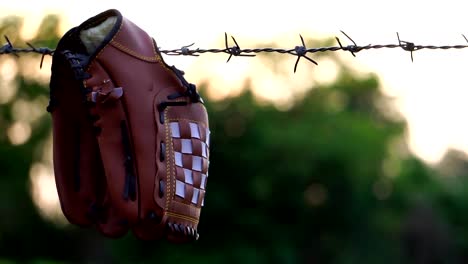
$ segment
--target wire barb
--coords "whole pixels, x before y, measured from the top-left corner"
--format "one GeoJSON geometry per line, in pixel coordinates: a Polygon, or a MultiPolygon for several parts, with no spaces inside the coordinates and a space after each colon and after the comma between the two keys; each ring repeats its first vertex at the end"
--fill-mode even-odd
{"type": "Polygon", "coordinates": [[[415,51],[419,49],[413,42],[404,41],[400,40],[399,34],[400,33],[396,32],[399,45],[403,50],[411,52],[410,53],[411,57],[411,61],[414,62],[413,55],[413,51],[415,51]]]}
{"type": "Polygon", "coordinates": [[[335,37],[341,49],[345,51],[349,51],[353,56],[354,57],[356,57],[355,53],[359,52],[360,51],[365,48],[368,48],[370,45],[363,47],[358,46],[354,40],[347,34],[344,31],[340,30],[341,33],[353,43],[353,45],[349,45],[345,47],[342,45],[340,39],[337,37],[335,37]]]}
{"type": "Polygon", "coordinates": [[[39,48],[34,47],[33,45],[28,42],[25,43],[32,49],[32,52],[36,52],[37,53],[42,54],[40,64],[40,69],[42,69],[42,67],[45,55],[52,55],[53,51],[49,50],[51,49],[41,47],[39,48]]]}
{"type": "Polygon", "coordinates": [[[229,62],[232,56],[236,56],[253,57],[257,55],[253,54],[242,54],[243,50],[242,50],[234,37],[232,35],[231,37],[234,42],[235,45],[231,47],[228,46],[228,39],[226,31],[225,34],[225,52],[229,54],[229,56],[226,62],[229,62]]]}
{"type": "Polygon", "coordinates": [[[297,59],[294,66],[294,73],[296,72],[297,68],[299,62],[302,57],[315,64],[316,65],[318,65],[318,63],[312,59],[306,56],[308,51],[306,47],[306,45],[302,36],[302,35],[299,34],[301,40],[302,46],[297,46],[294,48],[294,52],[290,53],[297,56],[297,59]]]}
{"type": "MultiPolygon", "coordinates": [[[[412,63],[414,60],[412,52],[423,49],[437,50],[460,49],[468,48],[468,38],[462,34],[463,37],[467,44],[463,45],[446,45],[442,46],[430,45],[418,45],[413,42],[405,41],[401,40],[398,31],[397,34],[398,44],[369,44],[365,46],[360,46],[347,34],[341,30],[339,31],[353,44],[343,46],[339,38],[335,36],[338,46],[307,48],[303,37],[299,33],[301,44],[292,48],[275,48],[271,47],[251,48],[242,49],[235,38],[231,36],[234,45],[230,46],[227,32],[224,35],[224,48],[213,48],[209,49],[193,48],[194,43],[175,49],[162,49],[158,46],[158,51],[162,54],[173,56],[197,56],[208,53],[222,53],[230,55],[226,62],[229,62],[233,56],[253,57],[260,53],[275,53],[291,55],[297,57],[294,67],[294,72],[296,72],[300,60],[303,58],[318,66],[317,62],[308,56],[309,53],[345,51],[350,53],[355,57],[357,53],[364,50],[377,49],[387,49],[400,48],[406,51],[410,52],[412,63]]],[[[37,48],[30,43],[26,43],[29,48],[15,48],[7,36],[4,37],[7,43],[0,47],[0,55],[9,54],[19,57],[19,53],[37,53],[42,55],[40,65],[42,67],[45,55],[53,55],[54,49],[43,47],[37,48]]]]}
{"type": "Polygon", "coordinates": [[[182,46],[181,50],[180,48],[180,53],[181,55],[190,56],[199,56],[198,54],[194,54],[194,51],[189,48],[195,44],[196,43],[192,43],[192,44],[184,46],[182,46]]]}
{"type": "Polygon", "coordinates": [[[17,57],[19,57],[20,56],[16,53],[14,48],[11,42],[7,36],[5,34],[4,37],[6,39],[7,43],[3,46],[0,49],[0,54],[12,54],[17,57]]]}
{"type": "Polygon", "coordinates": [[[12,44],[8,37],[6,35],[4,36],[7,42],[4,46],[0,47],[0,55],[5,54],[11,54],[17,57],[19,57],[18,53],[35,53],[42,54],[41,60],[40,63],[40,68],[42,68],[43,63],[45,55],[53,55],[54,50],[48,48],[42,47],[38,48],[34,47],[31,43],[27,42],[25,43],[30,47],[28,48],[15,48],[12,44]]]}

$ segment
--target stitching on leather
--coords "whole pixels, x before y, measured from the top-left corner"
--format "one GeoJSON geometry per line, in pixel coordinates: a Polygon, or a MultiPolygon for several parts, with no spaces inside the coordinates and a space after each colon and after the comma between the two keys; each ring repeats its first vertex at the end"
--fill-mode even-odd
{"type": "MultiPolygon", "coordinates": [[[[112,40],[111,43],[111,45],[118,49],[135,57],[142,60],[150,62],[160,62],[160,58],[156,56],[144,56],[137,53],[136,51],[132,50],[124,45],[114,40],[112,40]]],[[[154,45],[152,45],[153,47],[153,52],[154,50],[154,45]]]]}
{"type": "MultiPolygon", "coordinates": [[[[169,207],[169,201],[171,182],[169,178],[170,178],[170,168],[172,161],[171,149],[170,148],[168,144],[170,136],[169,135],[169,125],[168,127],[169,122],[165,122],[166,143],[167,147],[166,148],[166,187],[169,191],[169,194],[166,194],[166,201],[165,210],[167,211],[169,207]]],[[[166,121],[167,112],[167,108],[164,112],[164,118],[166,121]]]]}
{"type": "Polygon", "coordinates": [[[199,124],[201,124],[205,126],[206,127],[205,123],[201,122],[203,121],[199,121],[188,119],[181,118],[177,119],[179,118],[176,118],[172,119],[166,119],[169,121],[178,121],[182,120],[192,122],[199,124]]]}
{"type": "Polygon", "coordinates": [[[201,210],[202,207],[197,205],[190,202],[187,203],[174,200],[173,202],[179,204],[185,205],[186,206],[190,206],[196,209],[201,210]]]}
{"type": "Polygon", "coordinates": [[[199,221],[197,219],[187,216],[181,215],[176,213],[170,212],[166,212],[166,215],[171,217],[178,218],[184,220],[189,221],[195,224],[198,224],[199,221]]]}
{"type": "MultiPolygon", "coordinates": [[[[175,192],[175,184],[176,186],[175,177],[175,172],[176,174],[175,165],[176,167],[175,162],[174,148],[172,135],[171,134],[170,141],[170,147],[172,155],[171,156],[173,162],[172,165],[172,169],[170,174],[171,186],[170,200],[174,200],[175,192]]],[[[167,118],[167,114],[168,110],[172,107],[169,107],[165,110],[166,116],[167,118]]],[[[169,123],[170,122],[165,121],[168,125],[169,123]]],[[[166,118],[164,119],[166,120],[166,118]]],[[[172,131],[171,132],[172,134],[172,131]]]]}
{"type": "Polygon", "coordinates": [[[151,38],[152,46],[151,44],[153,52],[153,53],[158,60],[159,61],[161,62],[162,59],[159,55],[156,50],[156,47],[155,47],[153,39],[150,37],[151,38]]]}

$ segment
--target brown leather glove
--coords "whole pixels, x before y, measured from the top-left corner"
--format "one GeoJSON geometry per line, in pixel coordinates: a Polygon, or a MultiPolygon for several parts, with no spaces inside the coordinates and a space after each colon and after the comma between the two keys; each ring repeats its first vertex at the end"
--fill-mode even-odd
{"type": "Polygon", "coordinates": [[[152,240],[167,237],[170,241],[185,242],[198,238],[197,226],[204,201],[208,172],[210,135],[207,112],[195,87],[184,79],[183,72],[166,64],[159,53],[155,41],[144,31],[123,16],[116,10],[108,10],[88,20],[67,32],[61,39],[53,56],[50,90],[50,103],[48,109],[52,114],[54,142],[54,167],[57,187],[63,212],[71,223],[82,226],[94,226],[107,237],[120,237],[131,229],[139,239],[152,240]]]}

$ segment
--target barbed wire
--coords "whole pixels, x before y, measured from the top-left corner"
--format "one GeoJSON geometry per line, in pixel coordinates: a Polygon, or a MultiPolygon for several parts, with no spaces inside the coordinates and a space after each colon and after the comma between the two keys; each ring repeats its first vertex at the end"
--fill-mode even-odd
{"type": "MultiPolygon", "coordinates": [[[[204,49],[200,48],[191,48],[195,43],[175,49],[159,49],[160,53],[171,56],[197,56],[209,53],[224,53],[228,55],[227,63],[233,56],[252,57],[259,53],[277,53],[291,55],[297,57],[294,67],[294,72],[296,72],[300,59],[303,58],[312,63],[318,65],[316,61],[308,56],[309,53],[313,54],[316,53],[344,51],[349,52],[355,57],[357,53],[364,50],[379,49],[387,49],[400,48],[410,53],[411,61],[414,61],[413,52],[424,49],[437,50],[462,49],[468,48],[468,45],[419,45],[413,42],[401,40],[398,32],[396,33],[398,44],[370,44],[363,46],[359,45],[347,34],[343,31],[340,32],[353,44],[344,46],[339,38],[335,36],[338,46],[334,46],[307,48],[303,36],[299,35],[301,43],[293,48],[275,48],[271,47],[242,49],[236,40],[232,35],[231,38],[235,45],[230,45],[227,32],[224,36],[225,48],[219,48],[204,49]]],[[[15,48],[6,35],[5,37],[7,43],[0,47],[0,55],[9,54],[16,56],[21,53],[33,53],[42,54],[40,65],[41,68],[45,55],[53,55],[55,50],[47,47],[35,47],[30,43],[26,42],[28,48],[15,48]]],[[[468,39],[462,34],[465,41],[468,44],[468,39]]]]}

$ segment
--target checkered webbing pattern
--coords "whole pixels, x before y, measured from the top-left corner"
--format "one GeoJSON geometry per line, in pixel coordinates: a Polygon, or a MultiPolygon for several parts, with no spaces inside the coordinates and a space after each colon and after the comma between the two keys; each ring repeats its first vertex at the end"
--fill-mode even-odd
{"type": "Polygon", "coordinates": [[[205,190],[208,176],[209,156],[209,150],[210,132],[208,128],[203,124],[187,120],[178,120],[169,122],[173,146],[174,159],[176,174],[176,190],[175,195],[183,199],[187,203],[191,203],[200,207],[204,205],[205,190]]]}

